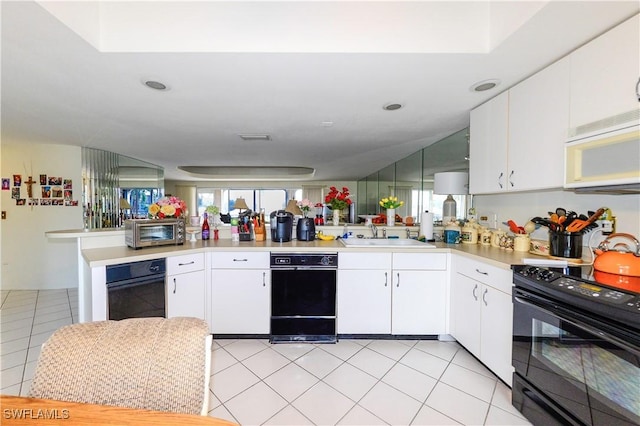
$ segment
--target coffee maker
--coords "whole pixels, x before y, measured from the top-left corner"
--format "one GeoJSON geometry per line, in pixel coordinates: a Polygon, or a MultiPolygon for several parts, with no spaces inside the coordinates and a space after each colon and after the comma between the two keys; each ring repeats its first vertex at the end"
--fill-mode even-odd
{"type": "Polygon", "coordinates": [[[293,224],[293,215],[285,210],[277,210],[270,213],[271,240],[275,242],[287,242],[291,241],[293,224]]]}
{"type": "Polygon", "coordinates": [[[315,228],[314,219],[310,218],[300,218],[297,223],[296,232],[297,240],[302,241],[313,241],[315,238],[315,228]]]}

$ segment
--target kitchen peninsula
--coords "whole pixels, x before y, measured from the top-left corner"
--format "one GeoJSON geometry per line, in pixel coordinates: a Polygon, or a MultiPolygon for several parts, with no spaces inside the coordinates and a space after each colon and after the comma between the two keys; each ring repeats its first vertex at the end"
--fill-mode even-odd
{"type": "MultiPolygon", "coordinates": [[[[423,248],[396,247],[392,248],[346,247],[340,240],[278,243],[270,241],[233,242],[229,239],[190,242],[177,246],[165,246],[135,250],[125,246],[123,231],[116,230],[109,232],[57,231],[46,234],[50,238],[77,238],[80,269],[80,321],[107,320],[106,266],[156,259],[167,259],[166,288],[168,316],[193,315],[205,318],[214,334],[265,335],[269,333],[268,318],[271,285],[269,259],[270,253],[338,253],[337,306],[338,334],[347,336],[367,334],[371,337],[416,336],[446,339],[458,338],[457,329],[464,335],[463,324],[474,319],[456,320],[462,312],[458,305],[461,295],[452,284],[452,277],[462,275],[492,291],[488,307],[499,300],[509,301],[491,311],[486,308],[485,319],[489,313],[501,320],[493,323],[501,328],[494,331],[501,336],[504,358],[488,366],[507,383],[511,381],[510,351],[511,286],[512,282],[511,264],[523,264],[523,258],[535,255],[473,244],[449,244],[439,243],[423,248]],[[224,300],[223,305],[232,306],[239,319],[223,321],[216,312],[217,301],[214,296],[215,291],[234,300],[224,300]],[[402,328],[398,312],[408,313],[411,328],[402,328]],[[404,300],[404,306],[392,306],[392,291],[396,294],[393,300],[404,300]],[[228,324],[249,323],[245,328],[235,330],[228,324]],[[398,292],[402,290],[416,292],[403,299],[398,292]],[[241,277],[246,277],[251,282],[241,287],[241,277]],[[227,285],[222,294],[216,286],[227,285]],[[214,277],[230,277],[224,282],[214,277]],[[366,329],[375,322],[378,328],[366,329]],[[372,310],[369,306],[379,306],[379,310],[372,310]]],[[[368,228],[349,224],[348,229],[354,234],[364,233],[368,228]]],[[[338,235],[344,227],[323,227],[324,232],[338,235]]],[[[405,227],[394,227],[393,232],[405,233],[405,227]]]]}

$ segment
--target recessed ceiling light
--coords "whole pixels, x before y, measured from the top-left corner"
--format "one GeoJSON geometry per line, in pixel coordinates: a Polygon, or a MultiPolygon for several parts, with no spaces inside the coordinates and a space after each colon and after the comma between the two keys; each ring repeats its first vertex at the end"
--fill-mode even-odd
{"type": "Polygon", "coordinates": [[[391,103],[383,106],[383,109],[389,111],[393,111],[402,108],[402,105],[398,103],[391,103]]]}
{"type": "Polygon", "coordinates": [[[490,80],[486,80],[478,82],[471,86],[470,90],[475,92],[479,92],[486,91],[492,89],[498,85],[500,84],[500,80],[496,79],[488,79],[490,80]]]}
{"type": "Polygon", "coordinates": [[[152,80],[149,80],[144,82],[144,84],[150,88],[157,90],[166,90],[167,88],[168,87],[164,84],[160,82],[152,80]]]}
{"type": "Polygon", "coordinates": [[[239,134],[238,136],[242,139],[246,141],[267,141],[271,140],[271,136],[267,134],[239,134]]]}

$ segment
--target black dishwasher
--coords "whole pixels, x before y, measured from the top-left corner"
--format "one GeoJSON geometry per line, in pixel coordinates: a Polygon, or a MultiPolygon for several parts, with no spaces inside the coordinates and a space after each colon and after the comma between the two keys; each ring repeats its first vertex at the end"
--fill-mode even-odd
{"type": "Polygon", "coordinates": [[[165,258],[106,266],[106,276],[108,315],[108,320],[119,320],[127,318],[156,317],[165,317],[165,273],[166,269],[165,258]]]}
{"type": "Polygon", "coordinates": [[[337,253],[325,254],[291,253],[272,253],[270,262],[272,278],[271,305],[271,326],[270,343],[293,342],[314,342],[333,343],[337,342],[336,331],[336,289],[338,258],[337,253]]]}

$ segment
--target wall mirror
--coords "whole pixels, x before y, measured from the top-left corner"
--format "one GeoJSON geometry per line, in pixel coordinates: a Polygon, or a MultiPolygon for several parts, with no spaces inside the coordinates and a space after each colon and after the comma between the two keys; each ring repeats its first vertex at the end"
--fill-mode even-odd
{"type": "MultiPolygon", "coordinates": [[[[469,129],[465,128],[453,134],[358,181],[357,208],[357,215],[384,213],[384,209],[379,206],[378,201],[383,197],[394,195],[405,202],[404,206],[395,212],[403,217],[411,216],[418,220],[421,212],[428,210],[433,211],[437,215],[442,203],[441,196],[433,194],[433,177],[435,173],[446,171],[468,171],[469,139],[469,129]]],[[[460,196],[463,207],[466,202],[465,196],[460,196]]]]}

